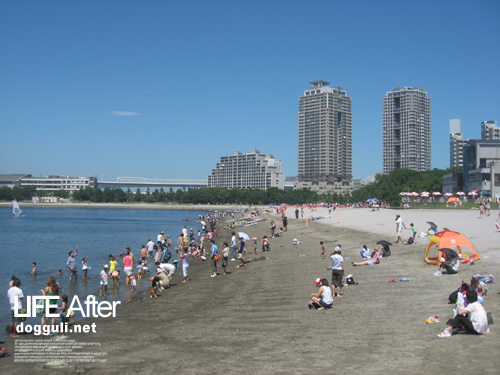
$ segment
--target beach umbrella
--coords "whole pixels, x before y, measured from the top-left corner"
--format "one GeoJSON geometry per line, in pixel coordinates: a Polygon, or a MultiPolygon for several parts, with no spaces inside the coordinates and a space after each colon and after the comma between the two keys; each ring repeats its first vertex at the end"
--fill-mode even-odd
{"type": "Polygon", "coordinates": [[[420,195],[420,194],[416,192],[414,192],[410,193],[411,196],[415,196],[415,197],[420,195]]]}
{"type": "Polygon", "coordinates": [[[252,241],[257,241],[260,239],[256,237],[254,237],[253,236],[252,241]]]}
{"type": "Polygon", "coordinates": [[[402,192],[400,193],[399,194],[399,195],[404,196],[408,195],[408,193],[406,192],[402,192]]]}
{"type": "Polygon", "coordinates": [[[250,241],[250,237],[248,236],[249,235],[243,232],[238,232],[238,236],[239,238],[243,238],[245,240],[250,241]]]}
{"type": "Polygon", "coordinates": [[[428,192],[422,192],[421,195],[421,197],[429,197],[430,195],[430,193],[428,192]]]}
{"type": "Polygon", "coordinates": [[[388,241],[384,239],[380,240],[376,243],[382,245],[386,245],[393,246],[391,245],[393,244],[388,241]]]}
{"type": "Polygon", "coordinates": [[[461,202],[459,198],[453,197],[452,197],[448,199],[446,203],[447,204],[455,202],[459,203],[460,202],[461,202]]]}
{"type": "Polygon", "coordinates": [[[206,226],[206,222],[202,220],[201,219],[200,223],[202,226],[206,226]]]}
{"type": "Polygon", "coordinates": [[[467,194],[464,192],[460,191],[456,193],[456,195],[460,196],[464,196],[467,194]]]}
{"type": "Polygon", "coordinates": [[[455,251],[449,248],[443,248],[438,250],[441,252],[447,254],[453,257],[458,257],[458,253],[455,251]]]}
{"type": "Polygon", "coordinates": [[[436,196],[440,196],[443,195],[439,192],[433,192],[432,195],[436,196]]]}
{"type": "Polygon", "coordinates": [[[453,193],[449,192],[448,192],[443,195],[447,197],[452,197],[453,195],[453,193]]]}
{"type": "Polygon", "coordinates": [[[468,195],[477,196],[478,194],[478,190],[473,190],[469,192],[468,195]]]}
{"type": "Polygon", "coordinates": [[[434,222],[428,221],[425,223],[427,224],[434,228],[437,228],[437,226],[434,222]]]}

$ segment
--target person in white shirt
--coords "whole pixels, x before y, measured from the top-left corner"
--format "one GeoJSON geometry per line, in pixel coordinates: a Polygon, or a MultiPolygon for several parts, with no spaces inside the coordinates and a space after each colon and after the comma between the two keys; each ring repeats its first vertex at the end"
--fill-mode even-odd
{"type": "Polygon", "coordinates": [[[396,223],[397,239],[396,243],[400,243],[403,242],[401,237],[403,228],[406,229],[407,229],[400,215],[396,215],[396,223]]]}
{"type": "Polygon", "coordinates": [[[231,261],[236,261],[237,259],[237,250],[238,242],[236,237],[235,232],[232,232],[231,242],[231,246],[233,255],[233,257],[231,261]]]}
{"type": "Polygon", "coordinates": [[[25,309],[24,300],[24,296],[22,291],[19,287],[21,286],[21,282],[18,278],[13,276],[9,284],[8,297],[12,314],[12,318],[10,326],[10,336],[14,338],[19,337],[16,332],[17,325],[21,322],[21,318],[14,315],[19,311],[25,309]],[[18,298],[17,304],[15,297],[19,297],[18,298]]]}
{"type": "Polygon", "coordinates": [[[458,306],[459,303],[457,302],[457,315],[451,321],[446,329],[437,336],[440,338],[451,337],[454,328],[464,327],[468,333],[477,334],[489,333],[489,330],[487,314],[484,308],[477,300],[477,292],[473,290],[468,290],[466,294],[466,298],[469,303],[466,307],[462,308],[458,306]],[[468,313],[468,317],[464,316],[468,313]]]}
{"type": "Polygon", "coordinates": [[[154,243],[150,238],[147,243],[148,256],[151,257],[153,256],[154,248],[154,243]]]}
{"type": "Polygon", "coordinates": [[[332,261],[332,291],[334,291],[336,297],[342,297],[341,290],[343,286],[343,277],[345,276],[344,263],[344,259],[341,253],[342,251],[340,247],[338,247],[332,252],[330,257],[332,261]]]}

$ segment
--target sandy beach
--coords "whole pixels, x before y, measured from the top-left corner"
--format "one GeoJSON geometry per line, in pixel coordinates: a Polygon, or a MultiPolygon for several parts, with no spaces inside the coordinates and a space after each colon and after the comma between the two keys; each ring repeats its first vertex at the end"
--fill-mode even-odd
{"type": "MultiPolygon", "coordinates": [[[[372,211],[368,209],[341,208],[333,212],[331,218],[315,221],[295,220],[294,208],[289,208],[287,214],[289,221],[288,231],[282,237],[271,240],[271,252],[252,256],[251,243],[247,243],[247,258],[254,258],[244,269],[236,269],[236,262],[229,262],[229,275],[210,278],[210,263],[192,261],[190,271],[191,282],[182,285],[179,270],[174,277],[174,285],[159,298],[151,300],[148,295],[139,291],[132,300],[119,306],[116,318],[86,320],[97,324],[97,334],[68,334],[72,340],[84,343],[99,342],[107,363],[80,363],[59,369],[43,368],[44,363],[16,363],[13,339],[1,344],[13,354],[0,360],[2,374],[36,373],[45,374],[114,374],[150,373],[213,374],[219,373],[240,374],[336,373],[343,374],[454,374],[458,371],[489,374],[498,373],[500,345],[496,324],[492,325],[489,333],[483,336],[460,334],[447,339],[439,339],[435,336],[445,328],[445,321],[452,316],[452,305],[448,304],[447,296],[460,285],[461,280],[469,281],[474,274],[497,275],[500,257],[496,246],[500,232],[495,229],[496,212],[481,218],[476,210],[390,210],[372,211]],[[372,267],[352,267],[350,261],[361,261],[359,251],[364,243],[372,250],[382,237],[395,244],[395,216],[399,212],[407,227],[413,221],[419,232],[427,230],[426,220],[435,222],[440,230],[444,227],[466,234],[483,259],[473,264],[462,264],[457,275],[432,276],[438,267],[423,263],[426,238],[418,238],[415,245],[398,244],[391,247],[393,256],[372,267]],[[332,310],[312,311],[307,308],[310,294],[317,291],[312,280],[322,276],[331,281],[330,260],[320,260],[320,240],[325,242],[328,255],[339,242],[344,250],[346,273],[352,273],[358,285],[344,287],[344,297],[335,299],[332,310]],[[440,322],[432,324],[424,322],[429,316],[440,316],[440,322]],[[407,282],[387,282],[402,277],[412,278],[407,282]],[[297,237],[302,244],[296,246],[291,243],[297,237]]],[[[500,315],[498,287],[494,283],[485,298],[485,307],[497,321],[500,315]]],[[[251,237],[269,235],[269,221],[241,229],[251,237]]],[[[328,210],[321,208],[314,212],[306,208],[304,217],[328,215],[328,210]]],[[[221,230],[217,242],[219,249],[230,236],[230,231],[221,230]]],[[[47,339],[26,335],[16,340],[47,339]]],[[[402,238],[410,237],[412,231],[406,230],[402,238]]]]}

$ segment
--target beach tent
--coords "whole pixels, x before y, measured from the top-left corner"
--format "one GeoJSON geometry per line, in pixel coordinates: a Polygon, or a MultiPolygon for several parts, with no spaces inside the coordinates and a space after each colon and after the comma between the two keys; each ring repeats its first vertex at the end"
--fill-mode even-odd
{"type": "Polygon", "coordinates": [[[461,200],[459,198],[455,197],[452,197],[448,199],[446,203],[447,205],[451,203],[455,202],[459,204],[461,204],[461,200]]]}
{"type": "Polygon", "coordinates": [[[456,248],[460,258],[460,262],[464,263],[481,259],[477,251],[468,239],[460,233],[448,230],[446,230],[437,233],[429,239],[426,249],[424,259],[427,264],[440,265],[440,260],[443,256],[441,249],[448,248],[456,248]],[[469,254],[462,251],[462,247],[467,247],[474,253],[469,254]]]}

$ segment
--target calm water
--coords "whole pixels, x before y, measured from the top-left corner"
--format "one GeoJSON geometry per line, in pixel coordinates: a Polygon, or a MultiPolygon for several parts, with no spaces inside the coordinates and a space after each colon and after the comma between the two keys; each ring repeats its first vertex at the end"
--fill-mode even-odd
{"type": "MultiPolygon", "coordinates": [[[[202,227],[194,220],[207,212],[186,210],[159,210],[52,208],[23,208],[23,217],[13,217],[11,208],[0,207],[0,279],[1,285],[0,292],[4,297],[0,299],[0,327],[6,326],[10,321],[10,310],[6,295],[12,274],[21,279],[24,296],[40,295],[39,288],[45,288],[48,277],[55,276],[62,288],[62,294],[67,294],[70,298],[74,295],[85,296],[89,294],[99,294],[99,273],[109,260],[109,254],[118,255],[124,252],[126,247],[130,247],[139,260],[141,246],[151,239],[156,243],[156,237],[160,231],[164,231],[166,236],[170,234],[174,247],[184,225],[194,230],[195,234],[202,227]],[[79,281],[69,283],[68,269],[66,263],[69,251],[74,250],[77,244],[79,248],[77,259],[79,281]],[[90,268],[87,282],[82,280],[81,261],[86,255],[90,268]],[[38,271],[35,279],[30,275],[32,262],[36,262],[38,271]],[[65,272],[62,276],[56,275],[60,268],[65,272]],[[187,217],[189,222],[181,220],[187,217]]],[[[125,290],[122,277],[120,287],[114,289],[108,288],[108,300],[128,298],[132,293],[125,290]]],[[[138,289],[147,288],[147,279],[143,279],[141,283],[138,279],[138,289]]],[[[28,319],[27,323],[39,323],[38,317],[35,321],[28,319]]],[[[6,337],[3,328],[0,331],[0,337],[6,337]]],[[[121,259],[116,259],[121,266],[121,259]]]]}

